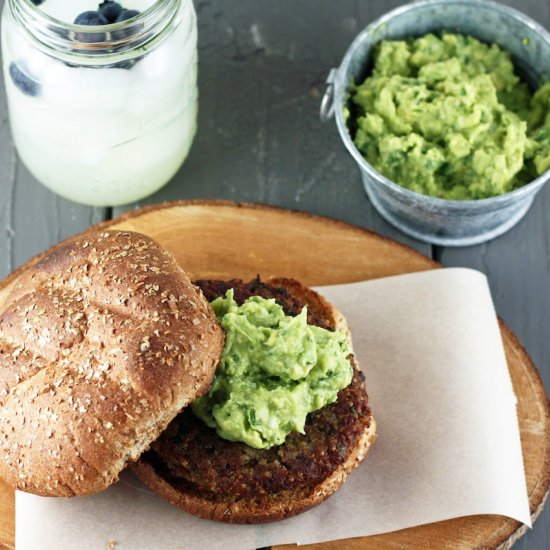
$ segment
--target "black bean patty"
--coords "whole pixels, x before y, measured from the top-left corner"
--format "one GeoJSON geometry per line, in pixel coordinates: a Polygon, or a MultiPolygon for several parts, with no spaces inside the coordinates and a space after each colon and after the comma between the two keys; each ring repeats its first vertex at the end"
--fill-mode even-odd
{"type": "MultiPolygon", "coordinates": [[[[361,436],[369,425],[371,416],[364,387],[364,376],[356,369],[351,385],[339,392],[337,401],[309,415],[306,422],[305,434],[290,433],[284,444],[268,449],[255,449],[243,443],[224,440],[212,429],[208,427],[188,409],[179,414],[152,447],[154,455],[153,460],[162,462],[172,476],[190,484],[201,493],[234,498],[258,497],[319,484],[346,461],[361,436]]],[[[300,313],[302,306],[295,298],[258,281],[246,284],[241,281],[197,281],[209,301],[233,287],[238,304],[257,291],[259,296],[275,297],[289,315],[300,313]]]]}
{"type": "MultiPolygon", "coordinates": [[[[276,302],[283,307],[286,315],[297,316],[302,310],[306,303],[298,298],[292,295],[286,288],[274,286],[264,283],[258,277],[245,284],[241,279],[223,280],[198,280],[193,282],[201,289],[209,303],[220,296],[224,296],[228,289],[234,289],[234,299],[241,306],[250,296],[259,296],[267,299],[275,298],[276,302]]],[[[307,323],[331,330],[335,328],[329,319],[324,316],[322,309],[313,304],[307,304],[308,308],[307,323]]]]}

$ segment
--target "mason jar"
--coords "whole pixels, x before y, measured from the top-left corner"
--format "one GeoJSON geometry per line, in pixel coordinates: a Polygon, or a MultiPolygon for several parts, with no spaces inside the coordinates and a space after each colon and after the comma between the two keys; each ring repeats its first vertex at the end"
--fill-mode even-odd
{"type": "Polygon", "coordinates": [[[78,11],[91,9],[93,0],[6,0],[1,28],[4,72],[12,134],[20,157],[33,175],[51,190],[73,201],[95,206],[113,206],[136,201],[155,192],[172,178],[187,156],[196,130],[197,100],[197,33],[196,16],[191,0],[122,0],[125,9],[134,10],[126,19],[112,23],[102,19],[100,24],[73,24],[78,11]]]}

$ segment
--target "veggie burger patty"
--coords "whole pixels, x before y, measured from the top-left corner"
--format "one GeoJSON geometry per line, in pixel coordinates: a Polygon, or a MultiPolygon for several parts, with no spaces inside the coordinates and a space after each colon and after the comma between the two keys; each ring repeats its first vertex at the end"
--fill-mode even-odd
{"type": "MultiPolygon", "coordinates": [[[[187,408],[174,419],[168,428],[153,445],[146,458],[170,476],[172,483],[184,485],[186,489],[216,498],[222,494],[235,499],[266,495],[273,495],[294,489],[318,485],[347,460],[357,442],[371,421],[363,375],[351,356],[355,371],[351,384],[339,392],[337,401],[309,415],[305,427],[305,435],[295,432],[288,435],[284,444],[266,449],[256,449],[240,442],[232,442],[221,438],[214,429],[208,427],[187,408]]],[[[196,282],[210,302],[233,287],[236,302],[241,304],[251,296],[274,298],[283,308],[286,315],[298,315],[305,304],[288,293],[286,289],[268,285],[256,279],[248,283],[237,280],[228,281],[202,280],[196,282]]],[[[308,310],[308,323],[331,330],[336,330],[329,321],[311,306],[308,310]]]]}

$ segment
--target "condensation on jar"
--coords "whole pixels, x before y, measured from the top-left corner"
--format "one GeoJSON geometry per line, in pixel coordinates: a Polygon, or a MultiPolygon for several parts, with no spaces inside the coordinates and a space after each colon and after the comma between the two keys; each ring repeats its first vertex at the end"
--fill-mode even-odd
{"type": "Polygon", "coordinates": [[[114,206],[139,200],[157,191],[173,177],[187,156],[196,130],[198,96],[197,87],[197,32],[196,17],[191,0],[121,0],[98,3],[93,0],[6,0],[2,18],[2,44],[5,81],[12,134],[20,157],[34,176],[54,192],[73,201],[96,206],[114,206]]]}

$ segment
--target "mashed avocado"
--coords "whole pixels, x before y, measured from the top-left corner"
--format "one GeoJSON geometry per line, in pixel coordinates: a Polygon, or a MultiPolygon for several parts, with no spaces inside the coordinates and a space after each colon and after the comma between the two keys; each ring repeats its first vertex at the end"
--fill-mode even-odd
{"type": "Polygon", "coordinates": [[[215,300],[211,304],[226,335],[225,347],[209,393],[192,403],[192,411],[223,438],[233,441],[241,441],[255,448],[267,448],[284,443],[286,436],[293,431],[303,433],[307,414],[335,401],[338,391],[351,384],[353,371],[348,357],[349,353],[346,335],[340,332],[333,332],[308,324],[306,307],[297,317],[286,316],[281,306],[272,299],[266,299],[256,296],[249,298],[240,307],[233,298],[233,291],[229,290],[226,295],[215,300]]]}
{"type": "Polygon", "coordinates": [[[534,179],[550,168],[550,83],[544,84],[533,96],[526,84],[516,75],[509,54],[495,45],[487,45],[469,36],[445,33],[440,37],[430,34],[408,41],[382,41],[376,49],[372,74],[361,84],[352,87],[349,108],[346,113],[356,146],[374,168],[393,181],[416,192],[441,198],[457,200],[486,198],[508,192],[534,179]]]}

